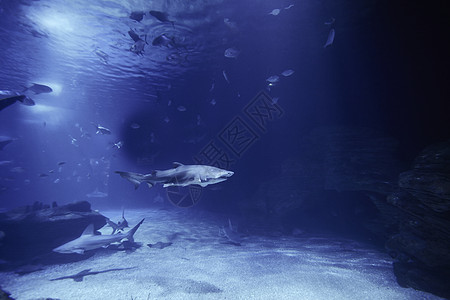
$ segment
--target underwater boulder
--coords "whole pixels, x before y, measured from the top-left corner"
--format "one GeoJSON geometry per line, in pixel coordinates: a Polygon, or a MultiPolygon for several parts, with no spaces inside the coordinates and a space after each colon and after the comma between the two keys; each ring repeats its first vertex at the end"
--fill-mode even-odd
{"type": "Polygon", "coordinates": [[[32,258],[50,253],[56,247],[78,237],[89,224],[94,224],[95,230],[99,229],[106,224],[106,220],[104,216],[97,212],[91,210],[90,204],[86,201],[82,201],[60,206],[52,207],[35,201],[34,205],[17,208],[0,214],[0,227],[3,233],[2,244],[0,248],[0,259],[8,261],[25,261],[32,258]]]}
{"type": "Polygon", "coordinates": [[[432,145],[423,150],[419,156],[415,160],[412,170],[407,171],[400,174],[399,182],[399,186],[406,190],[418,199],[426,206],[437,212],[450,212],[450,141],[442,143],[432,145]]]}
{"type": "Polygon", "coordinates": [[[387,202],[400,210],[402,215],[396,218],[398,225],[397,233],[393,234],[386,242],[386,247],[395,259],[394,272],[400,285],[426,291],[450,299],[450,291],[448,284],[450,277],[450,221],[449,217],[450,203],[450,142],[445,142],[432,145],[424,149],[415,159],[411,170],[399,174],[399,190],[393,193],[387,197],[387,202]]]}

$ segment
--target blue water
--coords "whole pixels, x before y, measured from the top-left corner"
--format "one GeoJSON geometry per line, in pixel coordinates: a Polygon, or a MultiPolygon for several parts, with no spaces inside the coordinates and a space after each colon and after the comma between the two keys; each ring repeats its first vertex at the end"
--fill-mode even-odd
{"type": "MultiPolygon", "coordinates": [[[[371,0],[354,3],[347,1],[236,1],[144,1],[58,0],[24,1],[0,0],[0,90],[23,94],[33,99],[37,105],[27,106],[16,103],[0,111],[0,140],[12,140],[0,153],[0,210],[5,210],[38,202],[64,204],[87,199],[95,209],[145,208],[172,203],[184,195],[193,201],[190,209],[205,210],[249,220],[260,212],[260,207],[251,207],[260,193],[282,198],[308,197],[294,192],[264,189],[287,174],[296,174],[306,161],[311,133],[322,128],[367,128],[397,140],[399,168],[406,170],[420,150],[432,143],[448,139],[448,86],[443,84],[448,78],[448,45],[430,37],[437,36],[444,40],[446,18],[444,12],[411,4],[371,0]],[[144,185],[135,191],[134,186],[113,172],[118,170],[145,173],[172,168],[172,162],[213,165],[235,172],[227,181],[199,190],[185,188],[167,189],[159,185],[149,189],[144,185]],[[130,50],[135,42],[128,32],[133,31],[144,44],[143,52],[137,53],[130,50]],[[36,94],[29,88],[35,83],[51,87],[53,92],[36,94]],[[171,22],[162,22],[149,14],[150,10],[165,12],[171,22]],[[172,41],[168,46],[155,45],[155,39],[163,34],[172,41]],[[145,11],[141,22],[130,19],[131,12],[145,11]],[[111,134],[97,132],[97,124],[107,128],[111,134]],[[422,18],[414,17],[420,11],[422,18]]],[[[360,226],[364,220],[379,214],[367,197],[345,193],[332,187],[314,196],[325,200],[321,212],[299,219],[294,210],[284,221],[284,234],[302,226],[313,232],[336,234],[376,244],[383,245],[360,226]]]]}

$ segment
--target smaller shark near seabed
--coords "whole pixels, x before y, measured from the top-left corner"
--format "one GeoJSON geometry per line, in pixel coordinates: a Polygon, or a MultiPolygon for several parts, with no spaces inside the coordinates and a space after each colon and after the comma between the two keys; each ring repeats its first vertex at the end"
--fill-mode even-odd
{"type": "Polygon", "coordinates": [[[232,224],[230,219],[228,219],[229,226],[228,227],[224,227],[219,230],[219,234],[221,237],[225,237],[227,239],[228,243],[238,246],[241,246],[241,239],[240,235],[235,228],[233,228],[232,224]]]}
{"type": "Polygon", "coordinates": [[[129,227],[128,224],[128,223],[124,216],[124,211],[123,209],[122,216],[122,220],[118,221],[118,223],[117,224],[109,219],[108,217],[106,220],[107,224],[113,228],[113,230],[111,234],[113,234],[117,231],[118,232],[122,231],[126,228],[129,227]]]}
{"type": "Polygon", "coordinates": [[[134,241],[133,236],[141,224],[143,223],[144,219],[142,219],[136,226],[126,233],[120,233],[109,235],[95,235],[94,230],[93,224],[88,225],[81,235],[81,236],[74,240],[68,242],[52,250],[55,252],[66,254],[76,253],[79,254],[84,254],[85,251],[92,250],[108,246],[109,244],[122,241],[124,239],[128,239],[128,241],[132,242],[134,241]]]}
{"type": "Polygon", "coordinates": [[[205,187],[209,185],[225,181],[234,174],[234,172],[210,166],[202,165],[184,165],[180,163],[174,162],[174,167],[172,169],[164,170],[155,170],[148,174],[143,174],[128,172],[116,171],[117,174],[131,182],[135,185],[135,190],[143,181],[151,188],[157,183],[162,183],[164,187],[179,186],[198,185],[202,187],[205,187]]]}

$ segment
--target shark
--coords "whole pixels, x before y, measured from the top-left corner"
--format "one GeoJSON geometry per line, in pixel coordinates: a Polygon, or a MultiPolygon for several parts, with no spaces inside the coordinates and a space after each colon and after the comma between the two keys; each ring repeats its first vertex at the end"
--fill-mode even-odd
{"type": "Polygon", "coordinates": [[[116,171],[121,177],[126,179],[134,184],[136,190],[142,182],[146,182],[149,188],[160,182],[164,187],[179,186],[183,187],[191,185],[198,185],[203,187],[225,181],[234,174],[234,172],[207,165],[184,165],[175,161],[173,164],[173,168],[166,170],[155,170],[148,174],[144,174],[129,172],[116,171]]]}
{"type": "Polygon", "coordinates": [[[235,228],[233,228],[230,218],[228,221],[229,225],[228,228],[224,227],[223,228],[219,230],[219,236],[224,237],[226,238],[229,243],[237,246],[241,246],[241,239],[240,235],[235,228]]]}
{"type": "Polygon", "coordinates": [[[130,227],[128,225],[128,223],[124,216],[124,211],[123,209],[122,216],[122,220],[118,221],[118,223],[116,223],[112,221],[108,218],[106,220],[107,224],[113,228],[113,230],[111,234],[113,234],[117,231],[118,232],[123,231],[126,227],[130,227]]]}
{"type": "Polygon", "coordinates": [[[143,218],[139,223],[126,233],[120,233],[108,235],[95,235],[94,230],[93,224],[88,225],[81,235],[81,236],[74,240],[68,242],[52,250],[55,252],[66,254],[76,253],[79,254],[84,254],[85,251],[92,250],[108,246],[109,244],[122,241],[124,238],[131,242],[134,242],[133,236],[136,231],[143,222],[144,220],[143,218]]]}

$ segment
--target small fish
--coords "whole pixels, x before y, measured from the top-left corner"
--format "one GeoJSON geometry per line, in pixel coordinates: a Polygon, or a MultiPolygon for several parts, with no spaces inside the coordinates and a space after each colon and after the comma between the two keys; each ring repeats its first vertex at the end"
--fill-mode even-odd
{"type": "Polygon", "coordinates": [[[91,122],[96,128],[96,134],[108,135],[112,133],[111,132],[108,128],[104,127],[99,124],[95,125],[97,124],[91,122]]]}
{"type": "Polygon", "coordinates": [[[155,135],[152,131],[150,134],[150,143],[155,143],[155,135]]]}
{"type": "Polygon", "coordinates": [[[229,82],[228,77],[224,69],[222,73],[223,73],[223,76],[227,83],[230,84],[230,80],[229,82]]]}
{"type": "Polygon", "coordinates": [[[187,110],[186,107],[182,106],[178,106],[177,109],[178,111],[183,112],[187,110]]]}
{"type": "Polygon", "coordinates": [[[50,176],[49,175],[45,173],[41,173],[37,175],[42,178],[50,176]]]}
{"type": "Polygon", "coordinates": [[[212,92],[214,90],[215,86],[215,82],[213,82],[210,89],[209,88],[209,92],[212,92]]]}
{"type": "Polygon", "coordinates": [[[274,9],[268,14],[275,16],[276,16],[282,11],[279,9],[274,9]]]}
{"type": "Polygon", "coordinates": [[[67,163],[64,161],[62,161],[57,163],[58,166],[61,166],[67,163]]]}
{"type": "Polygon", "coordinates": [[[89,198],[103,198],[108,196],[108,194],[103,192],[99,191],[97,187],[93,192],[92,192],[85,195],[89,198]]]}
{"type": "Polygon", "coordinates": [[[107,54],[101,50],[100,49],[96,49],[94,52],[100,59],[104,64],[108,64],[109,57],[108,54],[107,54]]]}
{"type": "Polygon", "coordinates": [[[161,34],[152,41],[152,45],[155,46],[164,46],[168,48],[176,47],[175,46],[175,44],[173,38],[169,38],[166,34],[161,34]]]}
{"type": "Polygon", "coordinates": [[[55,185],[56,184],[60,182],[60,179],[58,178],[54,180],[55,185]]]}
{"type": "Polygon", "coordinates": [[[46,93],[50,93],[54,91],[48,86],[34,83],[33,84],[33,85],[29,87],[24,89],[23,92],[28,91],[26,90],[30,90],[32,91],[36,94],[46,93]]]}
{"type": "Polygon", "coordinates": [[[329,20],[324,22],[324,25],[329,25],[327,26],[334,24],[335,20],[335,18],[331,17],[329,20]]]}
{"type": "Polygon", "coordinates": [[[277,75],[274,75],[270,76],[270,77],[266,79],[266,81],[272,84],[278,83],[280,79],[281,78],[277,75]]]}
{"type": "Polygon", "coordinates": [[[138,22],[142,21],[145,14],[145,12],[141,11],[134,11],[130,14],[129,18],[134,20],[138,22]]]}
{"type": "Polygon", "coordinates": [[[118,141],[120,142],[114,143],[113,148],[115,148],[120,149],[123,145],[124,144],[123,141],[118,141]]]}
{"type": "Polygon", "coordinates": [[[277,103],[279,99],[279,97],[275,97],[273,98],[272,99],[272,105],[277,104],[277,103]]]}
{"type": "Polygon", "coordinates": [[[287,10],[293,7],[294,5],[295,4],[290,4],[290,5],[284,8],[285,9],[287,10]]]}
{"type": "Polygon", "coordinates": [[[324,46],[323,47],[325,48],[333,44],[335,36],[335,30],[332,28],[329,33],[327,40],[324,46]]]}
{"type": "Polygon", "coordinates": [[[169,123],[170,121],[169,117],[166,116],[163,120],[164,122],[169,123]]]}
{"type": "Polygon", "coordinates": [[[78,144],[78,143],[77,139],[73,137],[70,135],[69,136],[71,140],[71,144],[75,146],[76,147],[80,146],[78,144]]]}
{"type": "Polygon", "coordinates": [[[14,162],[12,161],[0,161],[0,166],[7,166],[12,164],[14,162]]]}
{"type": "Polygon", "coordinates": [[[214,99],[213,98],[210,102],[210,104],[214,106],[215,104],[216,106],[216,100],[214,99]]]}
{"type": "Polygon", "coordinates": [[[137,123],[133,123],[129,126],[133,129],[139,129],[141,126],[137,123]]]}
{"type": "Polygon", "coordinates": [[[134,30],[130,29],[128,32],[129,36],[133,39],[134,42],[136,42],[142,39],[139,36],[134,30]]]}
{"type": "Polygon", "coordinates": [[[157,19],[162,22],[171,23],[174,27],[174,22],[168,19],[168,14],[160,11],[156,11],[152,10],[153,11],[149,11],[150,15],[151,15],[157,19]]]}
{"type": "Polygon", "coordinates": [[[282,75],[286,77],[287,77],[293,74],[295,71],[291,69],[288,69],[284,71],[280,74],[282,75]]]}
{"type": "Polygon", "coordinates": [[[14,167],[10,169],[10,172],[17,173],[21,173],[25,172],[25,169],[23,167],[17,166],[19,167],[14,167]]]}
{"type": "Polygon", "coordinates": [[[227,27],[233,31],[237,31],[239,30],[237,25],[236,22],[231,21],[229,18],[224,18],[224,23],[227,27]]]}
{"type": "Polygon", "coordinates": [[[230,58],[237,58],[239,56],[240,52],[240,51],[234,48],[229,48],[225,50],[224,55],[225,57],[230,58]]]}

